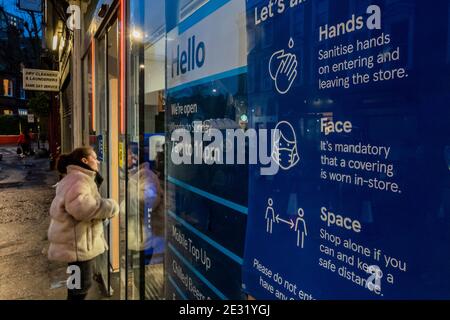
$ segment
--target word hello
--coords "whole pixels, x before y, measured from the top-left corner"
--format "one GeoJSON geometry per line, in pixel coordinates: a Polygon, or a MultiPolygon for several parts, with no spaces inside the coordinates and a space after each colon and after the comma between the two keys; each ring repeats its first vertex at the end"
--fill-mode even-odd
{"type": "Polygon", "coordinates": [[[188,72],[193,71],[200,68],[204,65],[206,56],[206,52],[205,43],[201,41],[197,45],[195,35],[187,39],[188,41],[187,50],[180,51],[180,45],[177,46],[177,53],[176,58],[172,58],[172,78],[181,74],[185,74],[188,72]]]}
{"type": "Polygon", "coordinates": [[[337,37],[360,30],[364,28],[364,25],[369,30],[381,29],[381,10],[379,6],[375,5],[370,5],[367,9],[366,13],[369,15],[366,21],[362,15],[357,17],[353,14],[351,19],[345,22],[340,23],[336,25],[330,26],[327,23],[325,26],[321,26],[319,32],[319,42],[337,37]]]}

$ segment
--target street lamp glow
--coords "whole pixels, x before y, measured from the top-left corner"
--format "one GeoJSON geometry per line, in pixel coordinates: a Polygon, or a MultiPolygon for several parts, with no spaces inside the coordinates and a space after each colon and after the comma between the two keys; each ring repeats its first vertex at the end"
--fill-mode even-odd
{"type": "Polygon", "coordinates": [[[142,32],[139,31],[135,29],[135,30],[132,31],[132,38],[136,40],[141,40],[143,39],[143,35],[142,32]]]}

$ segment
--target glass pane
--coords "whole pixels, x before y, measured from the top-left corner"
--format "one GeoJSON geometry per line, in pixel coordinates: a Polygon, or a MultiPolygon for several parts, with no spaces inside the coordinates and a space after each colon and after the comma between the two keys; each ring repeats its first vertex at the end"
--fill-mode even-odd
{"type": "MultiPolygon", "coordinates": [[[[93,146],[97,153],[98,159],[100,161],[99,168],[99,173],[105,178],[104,181],[100,187],[100,192],[103,197],[109,197],[109,181],[108,177],[109,163],[108,155],[109,143],[108,134],[109,130],[108,125],[108,121],[107,90],[105,78],[106,74],[106,61],[105,57],[106,43],[106,37],[101,37],[97,42],[95,53],[95,69],[95,97],[94,114],[96,131],[95,133],[97,134],[93,140],[93,146]]],[[[99,256],[96,260],[96,271],[101,277],[103,284],[106,289],[109,288],[108,273],[108,260],[107,253],[106,253],[99,256]]],[[[105,227],[105,235],[106,239],[110,244],[109,235],[105,227]]]]}
{"type": "MultiPolygon", "coordinates": [[[[109,187],[109,197],[120,203],[119,194],[119,173],[117,169],[119,166],[119,113],[119,58],[118,24],[117,19],[108,30],[107,39],[108,48],[107,49],[108,102],[109,118],[108,116],[109,126],[109,148],[107,154],[110,166],[108,171],[109,187]]],[[[115,271],[119,269],[119,227],[118,218],[114,218],[109,225],[109,237],[110,247],[109,254],[111,270],[115,271]]]]}
{"type": "MultiPolygon", "coordinates": [[[[97,43],[96,56],[96,68],[95,72],[96,76],[96,95],[95,117],[97,132],[96,142],[95,145],[100,163],[99,168],[99,172],[103,177],[107,177],[109,160],[107,156],[108,144],[108,116],[109,116],[107,104],[107,95],[106,66],[105,54],[106,46],[106,37],[102,37],[97,43]]],[[[107,178],[100,188],[102,196],[109,196],[109,188],[107,178]]]]}
{"type": "Polygon", "coordinates": [[[153,1],[129,0],[131,37],[128,46],[130,51],[128,69],[129,80],[128,89],[128,121],[127,132],[129,140],[127,150],[128,178],[128,204],[127,208],[128,230],[128,299],[161,299],[163,295],[164,225],[164,153],[165,134],[164,129],[165,91],[165,23],[164,12],[165,1],[153,1]]]}
{"type": "Polygon", "coordinates": [[[83,101],[82,116],[83,120],[82,127],[82,133],[83,135],[82,140],[84,145],[89,145],[95,140],[91,140],[91,136],[96,134],[93,131],[92,115],[93,109],[93,76],[92,72],[93,68],[92,53],[92,49],[90,49],[87,54],[83,60],[83,71],[82,75],[83,89],[83,101]]]}
{"type": "Polygon", "coordinates": [[[201,4],[201,1],[182,1],[178,16],[175,7],[168,7],[167,17],[181,16],[181,22],[173,24],[171,29],[167,31],[167,126],[168,146],[167,150],[166,225],[167,242],[166,263],[166,299],[224,299],[239,300],[245,298],[242,286],[242,266],[240,261],[243,254],[247,218],[246,214],[248,187],[248,159],[252,154],[246,151],[251,145],[247,135],[249,114],[247,98],[247,86],[246,61],[247,45],[245,29],[245,1],[211,1],[201,4]]]}

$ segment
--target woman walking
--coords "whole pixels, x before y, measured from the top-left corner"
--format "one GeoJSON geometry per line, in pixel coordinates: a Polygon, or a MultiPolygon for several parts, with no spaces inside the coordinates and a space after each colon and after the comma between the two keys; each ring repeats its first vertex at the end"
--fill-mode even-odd
{"type": "Polygon", "coordinates": [[[70,154],[60,156],[57,165],[57,169],[65,177],[57,184],[56,194],[50,209],[51,222],[48,232],[48,237],[50,244],[48,254],[49,260],[67,262],[71,271],[76,276],[79,270],[80,281],[75,281],[75,288],[68,287],[68,300],[84,300],[92,283],[94,258],[105,252],[108,248],[103,232],[103,220],[112,218],[119,213],[118,203],[111,199],[103,199],[98,192],[98,187],[103,180],[98,171],[98,162],[96,154],[91,147],[77,148],[70,154]]]}

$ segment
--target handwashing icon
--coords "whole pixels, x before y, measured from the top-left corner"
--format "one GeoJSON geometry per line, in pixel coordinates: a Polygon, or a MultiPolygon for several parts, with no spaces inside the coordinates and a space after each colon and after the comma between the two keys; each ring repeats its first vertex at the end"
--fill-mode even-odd
{"type": "MultiPolygon", "coordinates": [[[[269,72],[272,79],[275,83],[276,90],[281,94],[285,94],[289,92],[298,74],[297,70],[298,64],[297,58],[295,54],[291,53],[285,53],[285,49],[274,52],[269,61],[269,72]]],[[[288,45],[291,50],[294,46],[294,42],[292,38],[291,38],[288,45]]]]}

